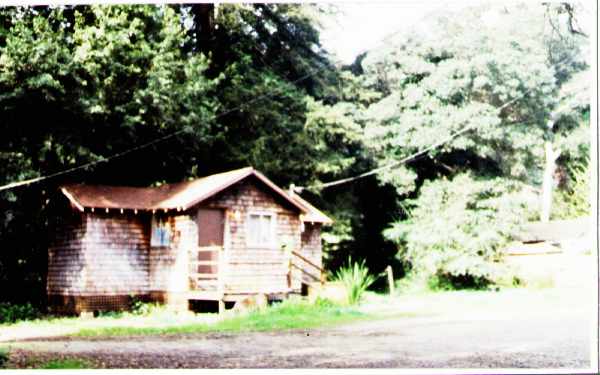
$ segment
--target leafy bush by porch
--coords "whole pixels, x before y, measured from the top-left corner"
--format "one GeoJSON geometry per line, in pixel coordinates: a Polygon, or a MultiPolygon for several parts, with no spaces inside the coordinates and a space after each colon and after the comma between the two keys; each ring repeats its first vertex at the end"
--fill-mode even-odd
{"type": "Polygon", "coordinates": [[[521,223],[534,216],[537,207],[535,194],[526,191],[522,184],[502,178],[487,180],[478,179],[469,174],[460,174],[450,181],[446,179],[426,182],[421,189],[419,197],[409,202],[409,221],[393,223],[383,234],[398,245],[398,257],[412,267],[412,272],[425,276],[431,289],[466,288],[470,287],[481,288],[506,276],[507,271],[502,262],[502,249],[518,231],[521,223]]]}
{"type": "Polygon", "coordinates": [[[361,299],[364,293],[367,289],[376,279],[374,276],[369,274],[369,271],[365,264],[365,261],[352,263],[352,259],[349,259],[348,264],[340,269],[335,275],[335,279],[343,284],[346,290],[347,304],[352,305],[357,304],[361,299]]]}

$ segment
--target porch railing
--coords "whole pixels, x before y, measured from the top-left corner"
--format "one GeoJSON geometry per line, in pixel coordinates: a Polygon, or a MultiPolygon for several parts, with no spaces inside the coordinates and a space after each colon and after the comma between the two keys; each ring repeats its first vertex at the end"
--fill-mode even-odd
{"type": "Polygon", "coordinates": [[[301,254],[297,252],[292,250],[289,262],[289,274],[288,278],[290,287],[292,282],[292,268],[300,270],[301,274],[308,277],[314,282],[320,282],[322,286],[326,280],[326,274],[323,268],[301,254]]]}

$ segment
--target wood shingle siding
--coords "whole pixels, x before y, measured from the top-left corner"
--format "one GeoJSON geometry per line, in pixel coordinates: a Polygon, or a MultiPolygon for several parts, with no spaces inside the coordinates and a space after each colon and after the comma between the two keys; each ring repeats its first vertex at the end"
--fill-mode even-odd
{"type": "Polygon", "coordinates": [[[88,295],[100,295],[145,294],[149,291],[148,274],[149,270],[148,265],[149,234],[148,227],[149,216],[145,215],[122,215],[118,213],[85,213],[87,231],[83,241],[85,245],[86,272],[85,290],[88,295]]]}
{"type": "MultiPolygon", "coordinates": [[[[220,271],[220,276],[224,278],[224,287],[226,292],[243,294],[252,291],[270,291],[279,293],[288,290],[287,267],[288,254],[282,247],[300,249],[300,220],[296,210],[267,192],[256,180],[246,179],[212,198],[201,206],[206,207],[227,209],[226,221],[229,232],[225,242],[225,269],[220,271]],[[249,247],[247,243],[247,227],[248,215],[253,212],[270,213],[275,214],[277,243],[273,246],[255,247],[249,247]]],[[[299,283],[295,289],[300,290],[299,283]]]]}
{"type": "Polygon", "coordinates": [[[189,288],[189,281],[188,277],[189,271],[189,253],[197,247],[198,240],[197,233],[197,226],[193,216],[187,215],[168,216],[168,222],[171,229],[172,237],[170,246],[166,247],[151,247],[149,259],[149,289],[153,292],[181,293],[186,292],[189,288]]]}
{"type": "Polygon", "coordinates": [[[65,237],[57,236],[58,242],[49,249],[48,294],[77,295],[106,295],[143,294],[148,292],[148,255],[149,235],[146,223],[149,217],[98,213],[84,213],[79,215],[77,230],[70,225],[63,226],[63,232],[71,233],[65,237]]]}
{"type": "Polygon", "coordinates": [[[85,224],[80,215],[74,215],[65,222],[56,226],[54,238],[49,248],[48,257],[47,291],[49,295],[67,295],[75,293],[79,290],[78,285],[81,284],[82,271],[85,267],[84,250],[84,245],[81,240],[86,234],[85,224]]]}

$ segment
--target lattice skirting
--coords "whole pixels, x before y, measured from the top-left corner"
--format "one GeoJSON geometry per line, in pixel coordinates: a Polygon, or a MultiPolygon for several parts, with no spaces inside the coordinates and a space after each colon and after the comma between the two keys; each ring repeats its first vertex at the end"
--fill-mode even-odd
{"type": "Polygon", "coordinates": [[[49,308],[52,313],[66,315],[80,314],[84,312],[119,311],[130,310],[134,301],[151,302],[156,302],[160,304],[166,304],[178,310],[187,310],[188,306],[188,300],[184,294],[180,293],[151,292],[146,294],[130,295],[109,295],[83,296],[61,295],[48,295],[48,302],[49,308]]]}
{"type": "Polygon", "coordinates": [[[149,302],[152,300],[150,295],[112,295],[108,296],[104,295],[92,296],[77,296],[55,295],[48,295],[48,302],[50,311],[57,314],[79,314],[83,312],[116,311],[130,310],[133,300],[139,300],[145,302],[149,302]]]}

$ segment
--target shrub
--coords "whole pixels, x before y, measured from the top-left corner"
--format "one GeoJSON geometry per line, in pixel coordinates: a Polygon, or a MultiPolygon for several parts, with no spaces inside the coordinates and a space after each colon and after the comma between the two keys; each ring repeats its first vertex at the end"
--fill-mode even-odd
{"type": "Polygon", "coordinates": [[[130,313],[134,315],[145,316],[150,315],[158,310],[160,310],[160,306],[156,303],[151,303],[145,302],[137,296],[131,296],[130,303],[130,313]]]}
{"type": "Polygon", "coordinates": [[[468,274],[458,276],[446,273],[438,273],[428,278],[427,283],[429,290],[436,291],[446,291],[458,289],[473,289],[480,290],[488,288],[491,284],[489,280],[483,277],[476,277],[468,274]]]}
{"type": "Polygon", "coordinates": [[[348,304],[352,305],[359,302],[367,288],[375,281],[375,277],[369,274],[368,269],[365,265],[364,260],[359,263],[352,263],[351,259],[349,259],[348,265],[340,269],[335,275],[335,281],[341,282],[344,286],[346,290],[347,300],[348,304]]]}
{"type": "Polygon", "coordinates": [[[107,311],[99,311],[97,315],[97,317],[110,318],[119,318],[123,316],[125,312],[121,311],[117,311],[109,310],[107,311]]]}
{"type": "Polygon", "coordinates": [[[437,180],[426,182],[422,187],[418,199],[407,201],[409,208],[409,220],[397,222],[384,231],[384,236],[398,244],[400,260],[411,265],[411,271],[428,280],[429,287],[435,289],[484,288],[509,272],[503,262],[502,249],[520,229],[522,223],[536,215],[536,196],[524,189],[521,184],[507,179],[477,179],[468,174],[461,174],[450,180],[437,180]]]}
{"type": "Polygon", "coordinates": [[[0,324],[7,323],[12,323],[23,320],[33,320],[40,317],[40,312],[29,303],[20,305],[15,305],[8,303],[0,303],[0,324]]]}
{"type": "Polygon", "coordinates": [[[1,348],[0,346],[0,368],[6,367],[5,366],[9,359],[9,350],[6,348],[1,348]]]}
{"type": "Polygon", "coordinates": [[[588,215],[591,213],[590,186],[591,171],[589,159],[569,168],[569,184],[567,188],[557,191],[553,194],[552,215],[552,219],[570,219],[588,215]]]}
{"type": "Polygon", "coordinates": [[[332,308],[337,307],[337,304],[328,298],[323,298],[325,297],[318,296],[313,303],[314,306],[320,308],[332,308]]]}

